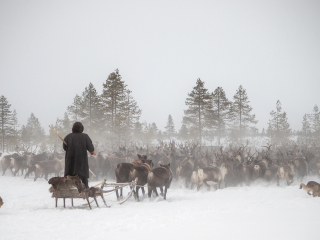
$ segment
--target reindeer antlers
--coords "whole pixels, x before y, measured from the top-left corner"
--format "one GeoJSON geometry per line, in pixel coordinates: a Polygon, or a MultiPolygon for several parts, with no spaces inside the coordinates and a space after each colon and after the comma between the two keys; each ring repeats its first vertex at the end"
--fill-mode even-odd
{"type": "Polygon", "coordinates": [[[272,151],[271,150],[272,145],[271,144],[267,144],[267,146],[261,146],[264,147],[268,149],[268,151],[272,151]]]}

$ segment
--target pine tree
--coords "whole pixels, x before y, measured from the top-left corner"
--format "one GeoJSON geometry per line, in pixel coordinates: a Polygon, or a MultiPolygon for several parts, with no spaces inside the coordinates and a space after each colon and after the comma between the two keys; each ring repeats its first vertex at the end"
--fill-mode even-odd
{"type": "Polygon", "coordinates": [[[240,138],[241,142],[242,138],[253,124],[255,124],[259,121],[255,120],[255,115],[251,114],[252,108],[249,104],[250,102],[248,98],[245,88],[244,90],[241,84],[236,92],[236,93],[233,97],[233,103],[231,104],[230,113],[231,118],[234,124],[235,129],[233,133],[236,134],[238,131],[238,135],[240,138]]]}
{"type": "Polygon", "coordinates": [[[149,132],[148,132],[150,136],[150,139],[153,140],[157,138],[158,134],[158,129],[156,123],[153,122],[150,126],[149,124],[149,132]]]}
{"type": "Polygon", "coordinates": [[[19,133],[20,135],[18,119],[17,117],[17,113],[15,109],[12,114],[12,122],[11,120],[12,125],[10,129],[9,130],[9,141],[10,147],[11,145],[10,151],[12,151],[16,149],[19,143],[19,137],[20,139],[19,133]]]}
{"type": "Polygon", "coordinates": [[[5,142],[7,140],[8,136],[12,130],[13,121],[12,117],[12,113],[10,109],[11,105],[12,104],[9,104],[6,98],[2,95],[0,99],[0,124],[2,147],[2,152],[4,152],[5,142]]]}
{"type": "Polygon", "coordinates": [[[133,135],[134,139],[139,140],[142,138],[143,134],[143,124],[142,124],[138,121],[136,122],[135,122],[133,131],[133,135]]]}
{"type": "MultiPolygon", "coordinates": [[[[62,143],[60,139],[58,138],[54,132],[50,130],[49,133],[49,137],[48,135],[47,141],[49,145],[52,149],[51,150],[55,152],[60,152],[62,149],[62,143]]],[[[55,125],[51,124],[50,126],[52,126],[57,133],[63,138],[65,137],[66,133],[63,128],[63,124],[61,124],[61,121],[63,120],[57,119],[55,125]]]]}
{"type": "Polygon", "coordinates": [[[166,132],[165,130],[165,135],[168,136],[169,140],[170,139],[175,136],[176,133],[173,120],[171,115],[169,114],[167,122],[167,125],[165,126],[166,132]]]}
{"type": "Polygon", "coordinates": [[[103,105],[104,120],[107,127],[108,127],[107,132],[111,133],[111,139],[120,141],[123,140],[127,141],[131,138],[135,123],[140,119],[141,111],[136,102],[131,95],[131,91],[127,89],[127,85],[123,81],[118,69],[116,69],[114,73],[113,71],[108,77],[105,84],[103,84],[103,92],[101,96],[102,101],[103,105]]]}
{"type": "Polygon", "coordinates": [[[161,141],[162,140],[164,139],[164,135],[161,130],[158,130],[157,134],[156,135],[156,139],[161,141]]]}
{"type": "Polygon", "coordinates": [[[287,141],[291,131],[290,126],[288,122],[286,112],[282,112],[281,102],[278,100],[276,104],[276,111],[271,111],[270,116],[273,117],[269,120],[267,132],[268,136],[271,137],[272,141],[277,144],[281,142],[287,141]]]}
{"type": "Polygon", "coordinates": [[[64,118],[62,119],[57,119],[57,123],[59,131],[61,131],[59,135],[65,136],[66,135],[70,133],[72,129],[73,124],[69,118],[68,114],[66,113],[64,113],[64,118]]]}
{"type": "Polygon", "coordinates": [[[188,129],[186,125],[184,124],[183,123],[179,131],[179,139],[184,140],[188,140],[189,136],[188,129]]]}
{"type": "Polygon", "coordinates": [[[311,126],[308,116],[307,118],[307,114],[306,113],[303,117],[302,126],[302,130],[305,137],[307,137],[311,130],[311,126]]]}
{"type": "Polygon", "coordinates": [[[46,137],[45,134],[44,130],[39,121],[32,112],[31,114],[27,121],[27,124],[22,126],[21,135],[21,139],[24,146],[29,150],[34,149],[38,147],[44,142],[46,137]]]}
{"type": "Polygon", "coordinates": [[[123,123],[126,119],[123,112],[125,105],[125,94],[126,86],[123,81],[118,69],[116,69],[114,73],[113,71],[108,77],[105,84],[103,84],[103,92],[101,96],[102,98],[105,123],[109,128],[108,130],[112,135],[115,140],[116,136],[120,141],[120,130],[123,123]]]}
{"type": "Polygon", "coordinates": [[[206,120],[206,112],[210,109],[212,108],[211,103],[211,99],[210,95],[208,91],[204,86],[204,82],[202,82],[200,78],[198,78],[195,86],[192,91],[188,94],[188,98],[186,99],[185,103],[188,107],[188,109],[184,111],[185,116],[183,118],[183,123],[185,124],[192,129],[196,130],[201,145],[202,134],[203,132],[207,127],[206,120]]]}
{"type": "Polygon", "coordinates": [[[67,110],[70,115],[73,122],[77,122],[82,120],[80,114],[81,116],[82,108],[81,110],[82,104],[82,99],[77,93],[76,95],[73,102],[71,106],[68,106],[67,110]]]}
{"type": "Polygon", "coordinates": [[[132,93],[129,89],[125,90],[125,97],[122,111],[121,111],[124,116],[124,121],[122,122],[121,131],[125,139],[128,140],[132,134],[134,127],[135,123],[138,122],[141,115],[141,110],[138,106],[136,102],[133,98],[131,94],[132,93]]]}
{"type": "Polygon", "coordinates": [[[317,105],[315,105],[313,109],[312,120],[312,122],[311,126],[313,134],[314,135],[316,139],[320,140],[320,114],[319,109],[317,105]]]}
{"type": "Polygon", "coordinates": [[[226,127],[226,123],[229,117],[229,113],[231,102],[228,100],[222,87],[217,87],[214,92],[213,92],[211,97],[212,101],[212,110],[209,110],[209,115],[210,113],[209,119],[211,119],[212,123],[214,126],[216,130],[216,134],[218,139],[218,145],[220,145],[220,140],[222,135],[225,131],[226,127]]]}
{"type": "Polygon", "coordinates": [[[102,118],[102,104],[100,95],[96,94],[98,93],[91,82],[88,87],[87,86],[82,94],[81,109],[80,115],[82,120],[83,125],[84,125],[86,130],[85,131],[91,135],[94,134],[94,135],[100,132],[101,132],[102,128],[103,119],[102,118]]]}
{"type": "Polygon", "coordinates": [[[148,124],[145,122],[142,124],[143,128],[143,141],[146,143],[152,142],[153,140],[157,138],[158,130],[158,129],[155,123],[153,122],[152,124],[148,124]]]}

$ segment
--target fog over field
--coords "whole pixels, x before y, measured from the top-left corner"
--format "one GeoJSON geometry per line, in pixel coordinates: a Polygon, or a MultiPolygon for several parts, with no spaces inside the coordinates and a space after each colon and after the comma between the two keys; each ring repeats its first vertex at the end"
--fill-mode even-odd
{"type": "Polygon", "coordinates": [[[56,1],[17,1],[1,0],[0,5],[0,79],[1,87],[0,94],[6,96],[13,109],[17,110],[20,123],[25,124],[32,111],[44,126],[54,123],[57,117],[61,118],[76,94],[81,94],[91,81],[99,93],[109,74],[118,68],[122,77],[142,111],[141,121],[155,122],[160,129],[164,128],[168,115],[171,114],[177,127],[180,128],[187,95],[195,85],[197,78],[205,82],[205,87],[211,92],[220,85],[230,100],[241,83],[246,90],[258,122],[258,129],[266,128],[276,101],[280,100],[293,130],[300,129],[303,114],[311,112],[315,104],[319,105],[320,71],[319,65],[320,61],[320,3],[316,1],[135,1],[56,1]]]}
{"type": "Polygon", "coordinates": [[[110,1],[58,0],[54,1],[32,0],[0,0],[0,239],[123,239],[200,240],[215,239],[260,240],[264,239],[319,240],[320,212],[320,28],[320,1],[274,0],[212,0],[110,1]],[[100,194],[97,207],[92,198],[103,192],[98,184],[107,181],[107,191],[117,185],[138,182],[134,192],[126,185],[123,196],[104,192],[109,209],[103,204],[100,194]],[[81,196],[88,199],[75,199],[72,207],[70,197],[81,196]],[[92,200],[92,210],[85,204],[92,200]],[[155,194],[156,186],[162,194],[155,194]],[[67,198],[65,209],[62,198],[67,198]],[[55,129],[49,132],[48,124],[55,129]],[[55,208],[55,197],[59,199],[55,208]]]}

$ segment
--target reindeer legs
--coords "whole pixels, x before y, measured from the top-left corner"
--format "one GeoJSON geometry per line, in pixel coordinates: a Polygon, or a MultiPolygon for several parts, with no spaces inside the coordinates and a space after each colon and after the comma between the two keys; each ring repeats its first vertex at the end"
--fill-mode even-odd
{"type": "Polygon", "coordinates": [[[210,186],[206,181],[207,180],[203,180],[203,182],[207,187],[207,189],[209,192],[211,187],[210,186]]]}
{"type": "Polygon", "coordinates": [[[151,196],[153,188],[149,186],[148,187],[148,198],[151,198],[151,196]]]}
{"type": "Polygon", "coordinates": [[[163,191],[163,187],[160,187],[160,192],[161,190],[160,196],[164,197],[162,196],[164,196],[163,191]]]}
{"type": "Polygon", "coordinates": [[[167,188],[168,187],[165,187],[164,198],[164,200],[166,200],[167,188]]]}
{"type": "Polygon", "coordinates": [[[139,198],[139,194],[138,194],[140,187],[138,186],[136,186],[136,193],[135,191],[136,198],[138,202],[140,201],[139,198]]]}
{"type": "Polygon", "coordinates": [[[120,197],[119,195],[118,188],[116,191],[117,200],[119,201],[123,199],[123,188],[122,187],[119,189],[120,193],[120,197]]]}
{"type": "Polygon", "coordinates": [[[157,191],[156,187],[153,187],[152,189],[156,195],[157,198],[159,196],[157,191]]]}

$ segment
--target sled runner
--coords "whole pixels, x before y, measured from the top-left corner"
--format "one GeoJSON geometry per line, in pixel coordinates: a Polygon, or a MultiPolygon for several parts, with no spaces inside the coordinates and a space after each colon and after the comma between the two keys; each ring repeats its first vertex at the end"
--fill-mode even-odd
{"type": "Polygon", "coordinates": [[[99,207],[99,205],[96,198],[100,196],[107,207],[108,207],[104,198],[103,193],[110,193],[127,186],[130,186],[132,189],[127,199],[120,203],[121,205],[128,200],[132,196],[133,190],[136,184],[136,180],[129,183],[107,183],[105,178],[104,181],[97,185],[88,189],[87,190],[79,177],[75,176],[68,176],[64,177],[53,177],[47,182],[53,186],[49,190],[52,194],[55,199],[55,204],[57,208],[58,199],[61,198],[63,199],[64,209],[65,207],[65,199],[71,199],[71,203],[73,207],[73,198],[79,198],[86,199],[90,209],[92,209],[90,203],[89,198],[93,198],[96,203],[97,207],[99,207]],[[113,187],[114,189],[106,191],[102,189],[105,187],[113,187]],[[96,187],[100,185],[100,187],[96,187]]]}

